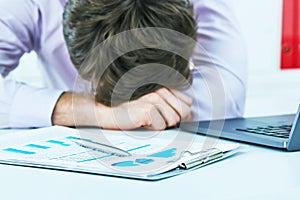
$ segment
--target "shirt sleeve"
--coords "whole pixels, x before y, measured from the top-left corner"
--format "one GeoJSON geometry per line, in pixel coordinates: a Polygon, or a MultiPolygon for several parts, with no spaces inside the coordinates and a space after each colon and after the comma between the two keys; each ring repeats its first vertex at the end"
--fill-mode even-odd
{"type": "Polygon", "coordinates": [[[39,44],[38,41],[38,23],[39,13],[37,5],[32,1],[27,1],[9,0],[11,1],[0,0],[0,81],[0,128],[40,127],[51,125],[51,116],[55,105],[62,92],[63,91],[46,88],[36,88],[14,80],[7,80],[5,77],[14,69],[18,66],[20,59],[24,53],[37,49],[39,44]]]}
{"type": "Polygon", "coordinates": [[[247,62],[246,49],[242,34],[240,30],[238,22],[230,5],[230,1],[226,0],[191,0],[194,5],[194,14],[197,24],[197,42],[192,60],[194,65],[193,74],[193,83],[191,88],[188,92],[194,99],[192,110],[193,110],[194,120],[204,120],[220,118],[224,118],[239,117],[243,115],[245,103],[247,77],[246,79],[247,62]]]}

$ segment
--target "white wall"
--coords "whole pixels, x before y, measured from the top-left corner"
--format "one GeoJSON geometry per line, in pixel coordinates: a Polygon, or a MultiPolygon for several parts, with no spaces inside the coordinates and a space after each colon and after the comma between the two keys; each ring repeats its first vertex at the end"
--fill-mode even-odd
{"type": "Polygon", "coordinates": [[[234,9],[239,20],[246,42],[248,50],[248,62],[249,66],[248,75],[248,87],[247,94],[245,115],[249,116],[266,115],[292,113],[296,112],[298,106],[300,102],[300,70],[280,70],[281,27],[282,9],[282,0],[231,0],[233,3],[234,9]]]}
{"type": "Polygon", "coordinates": [[[280,58],[281,27],[282,5],[282,0],[232,0],[236,14],[240,22],[243,33],[244,34],[248,50],[249,64],[249,74],[255,73],[254,74],[262,72],[271,71],[278,71],[280,64],[280,58]]]}
{"type": "Polygon", "coordinates": [[[43,87],[45,84],[42,78],[42,75],[39,69],[38,64],[37,57],[36,53],[32,52],[33,53],[23,55],[23,56],[20,61],[20,65],[11,73],[9,74],[8,78],[16,79],[17,80],[34,86],[43,87]]]}

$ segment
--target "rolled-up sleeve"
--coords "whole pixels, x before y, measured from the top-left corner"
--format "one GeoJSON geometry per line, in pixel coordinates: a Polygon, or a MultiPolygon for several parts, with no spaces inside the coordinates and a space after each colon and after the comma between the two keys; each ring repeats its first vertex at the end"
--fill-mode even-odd
{"type": "Polygon", "coordinates": [[[22,1],[14,0],[8,1],[0,0],[0,82],[0,128],[23,127],[35,127],[50,126],[52,112],[57,100],[63,91],[46,88],[36,88],[14,80],[7,80],[5,77],[18,66],[20,58],[26,53],[36,49],[39,45],[38,41],[39,21],[39,10],[34,1],[22,1]]]}
{"type": "Polygon", "coordinates": [[[0,128],[16,127],[20,128],[29,127],[36,127],[51,126],[51,118],[53,110],[58,99],[63,91],[46,88],[38,88],[32,87],[22,83],[11,81],[5,80],[5,82],[1,76],[0,78],[0,118],[0,128]]]}
{"type": "Polygon", "coordinates": [[[246,92],[247,78],[246,74],[247,70],[247,54],[244,40],[229,0],[191,0],[194,5],[194,13],[197,24],[197,43],[192,60],[194,64],[193,75],[194,78],[190,93],[192,94],[194,100],[193,109],[194,120],[205,120],[209,119],[239,117],[242,116],[244,112],[246,92]]]}

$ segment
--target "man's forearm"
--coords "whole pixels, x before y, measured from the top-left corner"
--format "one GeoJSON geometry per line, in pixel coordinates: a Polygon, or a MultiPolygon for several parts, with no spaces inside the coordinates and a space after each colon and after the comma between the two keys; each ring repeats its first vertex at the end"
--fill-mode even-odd
{"type": "Polygon", "coordinates": [[[96,119],[95,114],[95,101],[93,96],[92,95],[84,94],[79,94],[67,92],[66,92],[61,95],[54,109],[52,116],[52,121],[53,125],[72,126],[99,126],[96,119]]]}
{"type": "Polygon", "coordinates": [[[180,122],[180,120],[191,121],[192,117],[190,107],[192,103],[190,98],[178,92],[172,92],[166,89],[160,89],[157,91],[146,95],[136,100],[125,102],[114,107],[109,107],[95,101],[94,95],[70,93],[67,92],[63,93],[57,102],[53,112],[52,119],[53,125],[72,126],[95,126],[107,129],[128,130],[137,128],[143,126],[153,130],[162,130],[169,126],[173,126],[180,122]]]}
{"type": "Polygon", "coordinates": [[[66,92],[65,94],[64,92],[58,100],[53,112],[52,117],[52,124],[54,125],[73,126],[75,125],[75,121],[73,117],[72,106],[72,93],[68,93],[66,92]]]}

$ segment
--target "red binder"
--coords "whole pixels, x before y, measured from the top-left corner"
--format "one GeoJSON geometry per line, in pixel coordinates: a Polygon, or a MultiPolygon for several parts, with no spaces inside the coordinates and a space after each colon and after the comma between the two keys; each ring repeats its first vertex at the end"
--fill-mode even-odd
{"type": "Polygon", "coordinates": [[[300,1],[298,0],[283,0],[283,9],[282,28],[282,32],[281,55],[281,69],[289,69],[300,68],[300,13],[300,1]]]}

